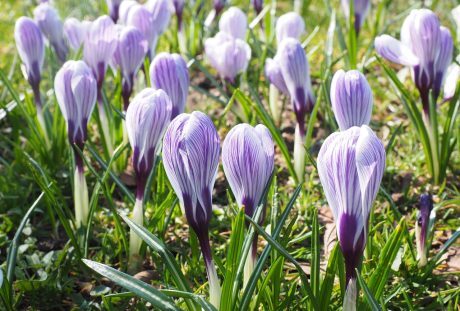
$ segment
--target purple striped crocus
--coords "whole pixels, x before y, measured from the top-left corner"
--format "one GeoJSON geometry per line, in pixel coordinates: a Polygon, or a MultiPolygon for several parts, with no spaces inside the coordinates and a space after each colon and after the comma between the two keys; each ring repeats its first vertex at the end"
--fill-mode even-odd
{"type": "MultiPolygon", "coordinates": [[[[136,202],[133,210],[132,217],[134,222],[139,225],[143,226],[143,201],[146,183],[147,179],[153,168],[163,135],[170,122],[171,116],[172,106],[169,96],[162,90],[155,90],[151,88],[146,88],[136,95],[126,112],[126,128],[130,144],[133,150],[133,154],[132,161],[137,180],[136,202]]],[[[140,263],[139,252],[142,241],[138,235],[131,231],[130,238],[130,269],[135,270],[140,263]]]]}
{"type": "Polygon", "coordinates": [[[171,54],[163,52],[157,55],[154,59],[150,67],[150,79],[153,87],[157,89],[163,89],[168,94],[171,99],[173,106],[171,117],[173,119],[178,115],[184,112],[188,94],[189,82],[190,84],[188,69],[184,59],[178,54],[171,54]]]}
{"type": "MultiPolygon", "coordinates": [[[[70,144],[82,150],[87,139],[87,124],[93,110],[96,101],[97,91],[97,84],[91,69],[82,61],[74,61],[72,60],[65,63],[55,76],[54,85],[55,92],[58,103],[67,125],[67,133],[70,144]]],[[[74,199],[76,223],[77,228],[82,225],[86,226],[89,211],[88,202],[88,191],[84,175],[83,162],[79,152],[74,149],[76,168],[74,176],[74,199]]]]}
{"type": "Polygon", "coordinates": [[[114,63],[119,65],[122,75],[122,91],[121,91],[124,104],[124,110],[126,111],[129,105],[129,100],[133,90],[134,78],[143,63],[146,54],[148,50],[148,43],[141,31],[134,27],[130,26],[122,27],[117,40],[117,46],[113,55],[114,63]]]}
{"type": "Polygon", "coordinates": [[[82,45],[83,42],[86,36],[86,34],[91,22],[87,21],[80,21],[76,18],[70,17],[65,20],[63,28],[65,38],[70,48],[74,51],[78,51],[82,45]]]}
{"type": "Polygon", "coordinates": [[[117,23],[119,16],[119,11],[122,0],[106,0],[106,3],[109,10],[109,14],[112,19],[114,23],[117,23]]]}
{"type": "Polygon", "coordinates": [[[315,101],[311,86],[309,66],[306,54],[299,41],[292,38],[285,38],[281,43],[275,58],[278,63],[284,80],[291,99],[296,118],[297,123],[295,131],[294,154],[294,165],[298,180],[303,181],[304,176],[305,156],[305,120],[306,116],[312,109],[315,101]]]}
{"type": "Polygon", "coordinates": [[[385,166],[385,150],[382,143],[367,125],[359,127],[353,127],[343,131],[334,133],[327,138],[320,149],[317,162],[318,173],[327,200],[334,217],[340,247],[345,260],[347,288],[344,301],[344,310],[356,310],[356,300],[357,296],[356,275],[355,269],[359,266],[365,247],[368,233],[368,221],[372,206],[379,189],[385,166]]]}
{"type": "Polygon", "coordinates": [[[133,0],[123,0],[120,5],[119,10],[119,16],[118,23],[124,25],[126,25],[128,21],[128,17],[131,9],[140,5],[137,1],[133,0]]]}
{"type": "Polygon", "coordinates": [[[146,8],[151,12],[153,19],[154,23],[154,27],[156,30],[157,37],[161,35],[168,27],[171,17],[172,8],[171,5],[170,0],[148,0],[145,4],[146,8]]]}
{"type": "Polygon", "coordinates": [[[155,26],[152,13],[144,6],[140,5],[135,5],[130,8],[126,24],[132,26],[133,26],[142,32],[148,43],[149,51],[150,58],[154,52],[154,46],[157,39],[157,30],[155,26]]]}
{"type": "Polygon", "coordinates": [[[452,60],[453,42],[450,32],[445,28],[441,26],[438,17],[431,11],[427,9],[417,9],[412,11],[405,20],[401,29],[401,41],[387,35],[378,36],[375,40],[375,47],[378,54],[390,61],[403,65],[411,67],[412,77],[419,91],[426,119],[429,120],[429,114],[430,92],[431,90],[435,102],[439,95],[446,71],[452,60]]]}
{"type": "Polygon", "coordinates": [[[251,49],[247,43],[240,39],[236,39],[224,32],[218,32],[215,37],[206,39],[205,44],[205,52],[209,62],[217,71],[221,77],[223,79],[233,84],[237,75],[242,72],[246,71],[251,55],[251,49]]]}
{"type": "MultiPolygon", "coordinates": [[[[254,213],[261,202],[263,194],[272,174],[274,167],[274,143],[268,128],[261,124],[253,127],[248,124],[238,124],[229,131],[224,141],[222,151],[222,161],[225,174],[237,202],[240,207],[244,207],[245,212],[249,217],[253,217],[254,213]]],[[[253,241],[249,255],[246,261],[244,273],[244,284],[246,285],[251,275],[255,265],[257,254],[257,235],[253,241]]],[[[262,223],[265,215],[265,209],[264,209],[259,223],[262,223]]]]}
{"type": "Polygon", "coordinates": [[[295,39],[300,40],[301,35],[305,32],[305,24],[303,19],[298,13],[294,12],[289,12],[279,17],[276,23],[276,37],[278,45],[280,45],[284,38],[291,38],[295,39]]]}
{"type": "Polygon", "coordinates": [[[218,169],[220,141],[218,134],[211,119],[203,113],[196,111],[190,114],[181,114],[172,121],[166,132],[163,144],[163,160],[166,173],[185,213],[189,225],[195,232],[199,240],[206,266],[210,290],[210,301],[218,309],[220,300],[220,285],[216,270],[213,262],[209,240],[209,224],[212,214],[212,192],[218,169]]]}
{"type": "Polygon", "coordinates": [[[425,266],[427,263],[427,252],[428,250],[427,239],[429,231],[430,214],[433,209],[433,202],[431,194],[423,194],[420,198],[419,207],[417,215],[417,219],[415,227],[416,243],[417,248],[418,256],[417,255],[419,261],[418,266],[421,267],[425,266]]]}
{"type": "Polygon", "coordinates": [[[55,8],[48,3],[40,3],[34,10],[34,16],[35,20],[39,27],[42,32],[48,40],[50,44],[53,48],[60,61],[64,62],[67,56],[68,48],[65,42],[63,31],[63,25],[61,20],[55,8]]]}
{"type": "MultiPolygon", "coordinates": [[[[353,3],[354,26],[354,27],[356,34],[359,34],[366,17],[369,11],[371,2],[370,0],[354,0],[353,3]]],[[[350,0],[341,0],[342,8],[347,19],[351,18],[350,17],[350,0]]]]}
{"type": "Polygon", "coordinates": [[[354,126],[368,125],[370,121],[372,112],[373,100],[372,91],[364,75],[360,72],[356,70],[351,70],[347,72],[340,70],[334,74],[331,86],[330,95],[333,111],[337,122],[341,131],[342,131],[354,126]]]}
{"type": "Polygon", "coordinates": [[[244,40],[246,34],[247,28],[247,19],[246,15],[242,10],[237,7],[231,7],[223,13],[219,21],[219,30],[231,36],[236,39],[238,38],[244,40]]]}

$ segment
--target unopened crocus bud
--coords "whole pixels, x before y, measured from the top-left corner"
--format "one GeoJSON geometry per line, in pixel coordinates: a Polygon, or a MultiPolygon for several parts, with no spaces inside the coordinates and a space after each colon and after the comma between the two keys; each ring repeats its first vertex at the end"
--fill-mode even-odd
{"type": "Polygon", "coordinates": [[[368,221],[372,206],[379,189],[385,166],[385,150],[382,143],[367,125],[359,127],[353,127],[347,130],[334,133],[325,140],[319,152],[317,164],[319,177],[327,200],[334,217],[339,243],[345,262],[347,288],[344,301],[344,310],[356,310],[356,301],[357,293],[355,269],[358,267],[365,248],[368,231],[368,221]]]}
{"type": "MultiPolygon", "coordinates": [[[[97,83],[90,68],[82,61],[74,61],[73,60],[65,63],[55,76],[54,85],[55,92],[58,103],[67,125],[67,129],[69,142],[82,150],[87,137],[87,124],[93,110],[96,101],[97,91],[97,83]]],[[[89,211],[88,191],[84,175],[83,164],[83,160],[78,151],[74,150],[75,161],[76,165],[74,177],[74,201],[76,224],[77,228],[87,223],[89,211]]]]}
{"type": "Polygon", "coordinates": [[[148,0],[145,5],[147,9],[151,12],[153,18],[154,26],[157,36],[161,35],[167,28],[169,24],[172,10],[170,0],[148,0]]]}
{"type": "Polygon", "coordinates": [[[260,14],[263,8],[263,2],[265,1],[261,0],[251,0],[251,2],[257,14],[260,14]]]}
{"type": "Polygon", "coordinates": [[[246,70],[251,56],[251,49],[247,43],[240,39],[236,39],[225,33],[219,31],[215,37],[206,39],[205,44],[205,49],[206,55],[210,63],[218,72],[222,78],[234,84],[237,75],[246,70]]]}
{"type": "Polygon", "coordinates": [[[276,23],[276,38],[279,46],[284,38],[291,38],[295,39],[300,40],[300,36],[305,32],[305,24],[303,19],[298,13],[294,12],[289,12],[279,17],[276,23]]]}
{"type": "Polygon", "coordinates": [[[34,18],[42,32],[48,40],[50,44],[53,48],[55,50],[56,54],[61,61],[65,61],[68,52],[68,48],[66,45],[63,33],[63,25],[57,12],[49,3],[40,3],[34,10],[34,18]]]}
{"type": "Polygon", "coordinates": [[[334,74],[332,81],[330,95],[332,107],[335,117],[341,131],[342,131],[354,126],[368,125],[370,121],[372,112],[373,100],[372,91],[364,75],[356,70],[351,70],[347,72],[340,70],[334,74]]]}
{"type": "MultiPolygon", "coordinates": [[[[133,150],[132,162],[136,176],[137,187],[136,200],[132,215],[133,221],[139,225],[143,226],[143,200],[145,189],[147,179],[153,168],[162,138],[171,118],[172,105],[170,100],[166,93],[162,90],[155,90],[151,88],[146,88],[136,95],[126,112],[126,128],[130,144],[133,150]]],[[[139,265],[140,259],[138,255],[142,241],[138,235],[131,231],[130,236],[130,253],[129,264],[130,270],[135,271],[139,265]]]]}
{"type": "Polygon", "coordinates": [[[116,49],[114,53],[114,57],[120,68],[122,75],[123,82],[122,83],[122,95],[124,103],[124,111],[128,108],[130,98],[133,88],[135,74],[137,73],[143,63],[146,54],[148,50],[148,43],[143,34],[136,27],[128,26],[122,29],[118,37],[116,49]]]}
{"type": "Polygon", "coordinates": [[[153,87],[157,89],[163,89],[171,99],[173,106],[171,117],[172,119],[184,112],[188,94],[188,90],[190,82],[188,70],[187,66],[183,58],[178,54],[171,54],[163,52],[157,55],[154,59],[150,67],[150,79],[153,87]]]}
{"type": "Polygon", "coordinates": [[[433,202],[431,194],[423,194],[420,198],[419,207],[417,215],[417,219],[415,228],[416,232],[416,241],[418,256],[419,264],[418,262],[419,267],[424,267],[427,263],[427,240],[429,228],[430,215],[433,208],[433,202]]]}
{"type": "Polygon", "coordinates": [[[226,1],[227,0],[213,0],[213,5],[215,12],[215,14],[216,16],[220,14],[220,13],[223,9],[225,7],[226,1]]]}
{"type": "Polygon", "coordinates": [[[109,10],[109,14],[115,24],[118,20],[119,16],[119,10],[122,0],[106,0],[107,6],[109,10]]]}
{"type": "Polygon", "coordinates": [[[286,95],[289,95],[289,91],[284,80],[279,63],[279,57],[277,54],[274,59],[268,58],[266,59],[265,68],[265,74],[270,83],[274,85],[277,89],[286,95]]]}
{"type": "Polygon", "coordinates": [[[86,21],[82,22],[75,18],[71,17],[65,20],[64,25],[64,35],[68,44],[73,51],[78,51],[80,48],[86,36],[87,30],[91,22],[86,21]]]}
{"type": "Polygon", "coordinates": [[[405,20],[401,29],[401,42],[387,35],[380,36],[375,39],[375,48],[379,54],[390,61],[411,67],[413,80],[420,93],[426,119],[429,120],[429,106],[430,100],[429,95],[432,90],[434,99],[436,100],[441,88],[442,81],[448,66],[452,58],[452,38],[448,30],[441,26],[438,17],[431,11],[427,9],[414,9],[405,20]]]}
{"type": "Polygon", "coordinates": [[[218,309],[220,300],[220,285],[212,259],[208,233],[209,222],[212,215],[212,191],[217,173],[219,158],[220,139],[214,125],[209,117],[200,112],[194,112],[190,114],[181,114],[172,121],[166,132],[163,144],[163,160],[166,173],[185,213],[188,223],[197,235],[206,265],[210,289],[211,303],[218,309]]]}
{"type": "Polygon", "coordinates": [[[179,31],[183,30],[182,29],[183,23],[183,12],[185,4],[185,0],[173,0],[174,11],[177,17],[177,22],[179,31]]]}
{"type": "Polygon", "coordinates": [[[31,86],[34,93],[35,102],[37,106],[37,109],[41,111],[42,106],[39,87],[41,79],[41,73],[43,65],[45,51],[42,33],[36,23],[31,19],[27,17],[21,17],[16,21],[14,35],[19,55],[25,67],[28,82],[31,86]]]}
{"type": "Polygon", "coordinates": [[[127,23],[129,14],[131,9],[140,5],[137,1],[133,0],[123,0],[120,5],[119,10],[119,16],[118,23],[124,25],[128,24],[127,23]]]}
{"type": "Polygon", "coordinates": [[[149,49],[149,55],[152,55],[154,47],[154,43],[156,42],[157,35],[157,31],[155,27],[152,13],[144,6],[138,5],[139,6],[134,6],[130,9],[129,14],[127,18],[127,25],[133,26],[142,32],[148,43],[149,49]]]}
{"type": "MultiPolygon", "coordinates": [[[[354,25],[355,31],[358,35],[359,34],[361,29],[369,10],[371,2],[370,0],[354,0],[353,3],[354,25]]],[[[349,19],[350,11],[350,0],[341,0],[342,8],[347,19],[349,19]]]]}
{"type": "Polygon", "coordinates": [[[219,30],[228,34],[234,38],[244,39],[246,34],[247,28],[247,18],[245,13],[236,7],[231,7],[223,13],[219,21],[219,30]]]}

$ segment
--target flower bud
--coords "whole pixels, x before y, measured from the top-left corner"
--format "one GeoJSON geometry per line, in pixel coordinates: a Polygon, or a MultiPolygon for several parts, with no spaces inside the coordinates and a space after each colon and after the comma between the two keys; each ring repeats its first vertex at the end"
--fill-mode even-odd
{"type": "Polygon", "coordinates": [[[219,21],[219,30],[230,35],[231,36],[236,39],[238,38],[244,40],[246,34],[247,28],[247,18],[244,12],[239,9],[240,8],[235,7],[231,7],[223,13],[219,21]]]}
{"type": "Polygon", "coordinates": [[[455,63],[452,63],[448,68],[446,72],[446,76],[444,86],[443,92],[444,100],[445,101],[452,99],[454,97],[456,90],[458,81],[460,80],[460,66],[455,63]]]}
{"type": "Polygon", "coordinates": [[[441,44],[439,48],[439,54],[436,60],[434,68],[435,68],[435,73],[433,89],[433,95],[436,99],[439,96],[442,85],[447,69],[452,62],[453,54],[453,40],[449,30],[441,25],[440,29],[441,33],[441,44]]]}
{"type": "Polygon", "coordinates": [[[216,12],[216,16],[219,15],[221,11],[222,11],[225,6],[227,1],[225,0],[213,0],[213,4],[215,12],[216,12]]]}
{"type": "Polygon", "coordinates": [[[129,14],[131,9],[137,6],[141,6],[140,5],[137,1],[133,0],[123,0],[120,5],[119,10],[119,24],[126,25],[127,23],[129,14]]]}
{"type": "Polygon", "coordinates": [[[86,36],[87,31],[89,26],[90,26],[90,22],[86,21],[82,22],[75,18],[71,17],[65,20],[63,28],[65,38],[70,48],[75,51],[79,50],[86,36]]]}
{"type": "MultiPolygon", "coordinates": [[[[368,13],[370,6],[370,0],[354,0],[353,4],[354,20],[354,26],[356,34],[359,34],[361,28],[368,13]]],[[[341,0],[342,8],[347,19],[349,19],[350,9],[350,0],[341,0]]]]}
{"type": "Polygon", "coordinates": [[[419,266],[425,266],[427,262],[427,239],[429,228],[430,215],[433,208],[433,202],[431,194],[423,194],[420,198],[419,209],[417,214],[416,231],[416,240],[418,255],[419,262],[419,266]]]}
{"type": "Polygon", "coordinates": [[[119,16],[119,10],[122,0],[106,0],[107,6],[109,10],[109,14],[115,24],[118,20],[119,16]]]}
{"type": "Polygon", "coordinates": [[[251,0],[251,2],[257,14],[260,14],[263,8],[264,1],[262,0],[251,0]]]}
{"type": "Polygon", "coordinates": [[[163,33],[167,28],[169,24],[171,16],[172,9],[171,4],[169,0],[148,0],[145,5],[152,15],[154,28],[156,32],[157,37],[163,33]]]}
{"type": "Polygon", "coordinates": [[[171,54],[163,52],[157,55],[154,59],[150,67],[150,79],[153,87],[157,89],[163,89],[171,99],[173,107],[171,117],[172,119],[184,112],[188,94],[189,82],[189,75],[187,66],[183,58],[178,54],[171,54]]]}
{"type": "Polygon", "coordinates": [[[268,58],[266,59],[265,68],[265,74],[270,83],[272,84],[279,90],[286,95],[290,95],[288,90],[282,74],[281,69],[279,65],[279,60],[277,60],[277,56],[276,55],[274,59],[268,58]]]}
{"type": "Polygon", "coordinates": [[[295,39],[300,40],[300,36],[305,32],[305,24],[302,18],[298,13],[294,12],[289,12],[279,17],[276,23],[276,37],[278,45],[280,45],[282,41],[286,38],[291,38],[295,39]]]}
{"type": "Polygon", "coordinates": [[[368,125],[370,121],[371,117],[373,101],[372,91],[364,75],[356,70],[351,70],[347,72],[340,70],[335,73],[332,81],[330,94],[333,112],[340,129],[342,131],[354,126],[368,125]]]}
{"type": "Polygon", "coordinates": [[[144,6],[138,5],[131,7],[127,19],[127,25],[133,26],[141,31],[148,42],[149,50],[152,51],[154,43],[156,42],[157,34],[157,30],[155,26],[152,13],[144,6]]]}

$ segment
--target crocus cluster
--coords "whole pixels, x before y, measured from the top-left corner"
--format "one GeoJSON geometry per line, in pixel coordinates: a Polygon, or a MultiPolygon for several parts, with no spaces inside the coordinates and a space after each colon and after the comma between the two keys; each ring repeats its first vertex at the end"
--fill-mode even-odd
{"type": "MultiPolygon", "coordinates": [[[[354,29],[357,35],[358,34],[359,34],[362,26],[369,11],[371,2],[370,0],[353,0],[353,4],[352,7],[353,11],[351,13],[353,14],[354,20],[354,29]]],[[[350,17],[350,0],[341,0],[342,7],[345,15],[348,20],[350,17]]]]}
{"type": "Polygon", "coordinates": [[[320,149],[317,161],[318,172],[329,206],[332,211],[336,225],[337,234],[341,250],[345,260],[347,288],[344,301],[344,310],[356,310],[357,287],[356,282],[356,272],[362,257],[367,240],[369,215],[380,186],[385,166],[385,150],[382,143],[366,124],[359,127],[352,127],[346,130],[334,133],[327,138],[320,149]]]}
{"type": "Polygon", "coordinates": [[[419,91],[426,120],[429,120],[430,91],[434,101],[438,98],[447,69],[452,62],[453,46],[453,40],[449,30],[441,25],[437,16],[431,11],[427,9],[417,9],[412,11],[405,20],[401,29],[401,41],[398,40],[388,35],[381,35],[375,39],[375,48],[380,55],[388,60],[411,68],[412,77],[416,86],[419,91]]]}
{"type": "Polygon", "coordinates": [[[248,44],[244,41],[247,29],[247,16],[238,8],[232,7],[223,13],[219,22],[219,32],[213,37],[205,40],[205,51],[208,61],[217,71],[223,80],[233,84],[237,75],[246,70],[251,56],[251,50],[248,44]]]}
{"type": "Polygon", "coordinates": [[[87,138],[87,124],[93,110],[96,100],[97,89],[96,80],[91,70],[84,61],[71,61],[66,62],[57,73],[55,78],[54,85],[57,100],[61,111],[66,121],[68,138],[71,145],[81,150],[74,150],[76,168],[74,176],[74,202],[76,222],[77,228],[87,224],[89,210],[88,203],[88,192],[83,169],[83,161],[79,153],[83,151],[84,144],[87,138]]]}

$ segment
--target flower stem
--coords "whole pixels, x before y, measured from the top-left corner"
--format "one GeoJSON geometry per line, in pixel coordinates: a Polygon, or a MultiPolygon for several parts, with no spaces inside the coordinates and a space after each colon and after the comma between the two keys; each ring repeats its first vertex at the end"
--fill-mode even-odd
{"type": "MultiPolygon", "coordinates": [[[[128,268],[130,272],[136,272],[140,266],[141,262],[140,254],[139,254],[142,241],[140,237],[132,230],[130,232],[129,257],[129,261],[128,268]]],[[[143,226],[143,220],[144,216],[143,207],[143,199],[145,188],[143,183],[138,185],[138,187],[136,196],[136,200],[131,217],[133,222],[140,226],[143,226]]]]}
{"type": "Polygon", "coordinates": [[[297,177],[300,183],[304,181],[305,158],[306,153],[305,148],[305,133],[301,131],[299,124],[297,124],[295,129],[294,152],[294,166],[297,177]]]}
{"type": "Polygon", "coordinates": [[[247,288],[246,287],[254,269],[257,259],[257,238],[256,236],[250,248],[245,264],[244,269],[243,288],[247,288]]]}
{"type": "Polygon", "coordinates": [[[202,253],[205,260],[207,274],[209,287],[210,301],[218,310],[220,305],[221,290],[220,283],[215,266],[212,259],[211,250],[209,241],[208,232],[197,232],[197,234],[201,248],[202,253]]]}
{"type": "Polygon", "coordinates": [[[75,156],[77,164],[74,175],[74,205],[75,209],[76,229],[80,228],[82,225],[86,226],[89,214],[88,191],[81,160],[79,161],[80,156],[76,154],[75,156]]]}
{"type": "Polygon", "coordinates": [[[270,84],[269,99],[269,104],[271,112],[275,125],[279,126],[280,122],[281,112],[281,107],[279,101],[279,92],[277,88],[272,84],[270,84]]]}
{"type": "Polygon", "coordinates": [[[357,291],[357,281],[355,277],[350,279],[347,285],[347,286],[343,303],[343,310],[346,311],[356,311],[357,291]]]}

